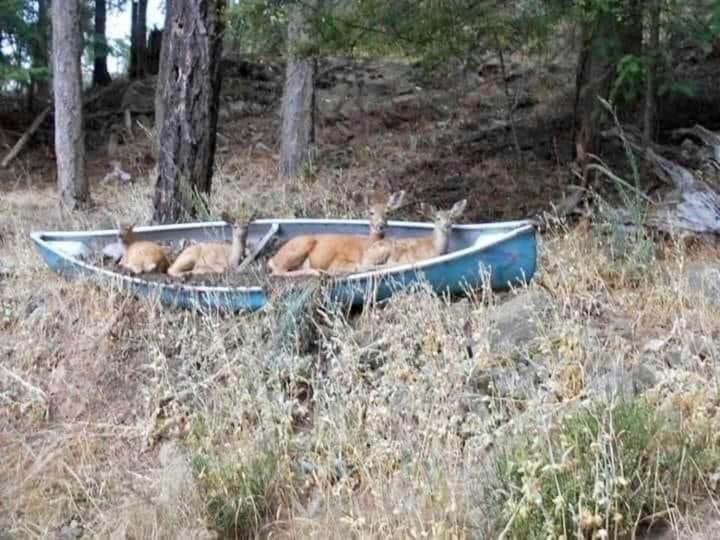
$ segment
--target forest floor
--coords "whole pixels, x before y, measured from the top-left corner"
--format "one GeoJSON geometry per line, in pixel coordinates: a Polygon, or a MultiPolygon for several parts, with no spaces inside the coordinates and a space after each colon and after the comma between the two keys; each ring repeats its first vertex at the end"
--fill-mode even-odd
{"type": "MultiPolygon", "coordinates": [[[[226,536],[360,538],[537,538],[612,533],[614,528],[655,538],[712,538],[720,522],[716,489],[720,471],[718,368],[720,327],[717,252],[709,247],[689,252],[681,242],[626,238],[603,226],[572,225],[552,212],[573,176],[570,170],[572,66],[556,62],[534,68],[523,58],[510,59],[511,90],[518,95],[517,147],[502,111],[506,93],[492,61],[473,76],[434,84],[408,65],[372,62],[354,70],[340,66],[321,85],[318,159],[298,178],[280,185],[276,177],[278,74],[258,83],[230,74],[225,82],[212,210],[242,214],[255,209],[263,216],[365,217],[351,197],[374,187],[407,188],[413,197],[444,207],[465,196],[470,203],[461,223],[545,216],[546,228],[539,236],[538,273],[528,286],[502,295],[482,290],[451,303],[424,292],[397,295],[387,305],[350,316],[320,309],[309,348],[301,343],[278,351],[270,347],[282,335],[277,309],[239,316],[170,310],[80,281],[66,281],[48,270],[30,242],[29,231],[115,227],[118,221],[149,222],[151,211],[150,144],[140,135],[109,157],[107,149],[108,124],[97,123],[88,140],[94,206],[71,215],[58,210],[53,160],[40,145],[29,149],[0,174],[0,538],[209,538],[226,536]],[[101,180],[115,158],[133,176],[130,183],[101,180]],[[343,99],[358,72],[366,77],[365,100],[343,99]]],[[[414,203],[393,218],[420,218],[414,203]]]]}

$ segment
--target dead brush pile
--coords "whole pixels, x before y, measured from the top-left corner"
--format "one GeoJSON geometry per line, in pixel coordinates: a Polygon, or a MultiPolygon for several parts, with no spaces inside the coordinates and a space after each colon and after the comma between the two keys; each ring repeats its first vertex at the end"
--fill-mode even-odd
{"type": "MultiPolygon", "coordinates": [[[[305,311],[312,343],[278,337],[281,310],[239,316],[173,311],[80,282],[66,282],[44,269],[27,238],[29,229],[110,225],[115,216],[147,219],[149,189],[136,186],[97,192],[98,208],[72,221],[53,210],[54,199],[41,193],[1,199],[2,261],[11,273],[0,280],[0,453],[0,532],[15,537],[46,537],[55,532],[71,537],[191,538],[273,536],[304,537],[471,537],[475,538],[618,537],[662,520],[679,532],[710,524],[693,522],[698,501],[714,502],[720,451],[718,447],[717,340],[720,329],[716,295],[693,284],[682,249],[629,241],[620,252],[600,233],[558,227],[542,239],[539,272],[530,287],[503,296],[480,290],[470,298],[449,303],[424,291],[399,295],[386,305],[350,316],[316,300],[305,311]],[[269,347],[280,339],[287,347],[269,347]]],[[[229,201],[230,210],[260,205],[267,215],[290,215],[284,199],[267,197],[261,186],[271,178],[253,173],[247,178],[218,174],[219,201],[229,201]]],[[[296,205],[314,215],[353,215],[344,181],[320,175],[313,180],[328,194],[296,205]]],[[[308,190],[301,181],[291,199],[308,190]]]]}

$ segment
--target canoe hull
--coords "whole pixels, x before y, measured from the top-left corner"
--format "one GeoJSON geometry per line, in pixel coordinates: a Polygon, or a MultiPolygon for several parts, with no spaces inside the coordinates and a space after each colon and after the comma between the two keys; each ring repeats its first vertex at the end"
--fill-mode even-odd
{"type": "MultiPolygon", "coordinates": [[[[354,305],[386,300],[399,291],[423,285],[440,294],[462,295],[469,290],[486,286],[498,291],[529,282],[536,271],[537,252],[536,231],[531,221],[522,221],[476,225],[458,225],[453,228],[450,245],[451,253],[413,265],[405,265],[356,274],[336,279],[330,289],[330,296],[335,302],[354,305]]],[[[81,256],[90,250],[103,248],[116,241],[116,231],[32,232],[32,238],[40,255],[49,268],[69,279],[91,279],[104,286],[111,283],[140,297],[153,298],[165,305],[191,309],[217,309],[227,311],[255,311],[264,307],[270,300],[262,287],[217,287],[159,283],[110,271],[84,262],[81,256]]],[[[279,223],[278,242],[299,234],[333,232],[352,234],[367,234],[367,220],[311,220],[257,220],[250,232],[251,243],[264,234],[272,224],[279,223]]],[[[159,241],[192,238],[198,240],[228,238],[229,226],[222,222],[137,228],[139,238],[159,241]]],[[[412,237],[429,234],[432,224],[408,222],[389,222],[387,230],[388,237],[412,237]]]]}

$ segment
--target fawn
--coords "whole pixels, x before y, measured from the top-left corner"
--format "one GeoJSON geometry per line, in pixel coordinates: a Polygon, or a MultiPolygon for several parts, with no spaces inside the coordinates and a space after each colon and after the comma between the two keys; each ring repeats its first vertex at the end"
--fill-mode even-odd
{"type": "Polygon", "coordinates": [[[315,234],[299,236],[289,239],[267,263],[272,275],[278,276],[319,275],[323,273],[353,272],[357,269],[368,246],[378,240],[384,238],[387,214],[401,206],[406,192],[402,190],[385,197],[383,193],[376,193],[365,197],[369,215],[369,236],[345,234],[315,234]]]}
{"type": "Polygon", "coordinates": [[[168,270],[169,262],[166,251],[157,243],[149,241],[141,241],[137,240],[134,232],[134,225],[122,224],[119,229],[118,236],[120,241],[122,256],[118,264],[136,274],[154,272],[164,273],[168,270]]]}
{"type": "Polygon", "coordinates": [[[254,211],[244,223],[238,223],[224,212],[222,219],[232,225],[232,240],[231,244],[206,242],[192,245],[184,249],[166,272],[173,277],[182,277],[193,274],[221,273],[229,269],[236,268],[240,263],[245,255],[250,222],[255,218],[254,211]]]}
{"type": "Polygon", "coordinates": [[[450,233],[453,224],[465,209],[467,202],[465,198],[454,204],[450,210],[437,210],[434,206],[421,202],[421,210],[424,215],[433,219],[434,225],[433,232],[429,235],[418,238],[389,239],[385,238],[372,243],[365,252],[360,267],[365,269],[372,267],[411,263],[445,254],[448,250],[450,233]]]}

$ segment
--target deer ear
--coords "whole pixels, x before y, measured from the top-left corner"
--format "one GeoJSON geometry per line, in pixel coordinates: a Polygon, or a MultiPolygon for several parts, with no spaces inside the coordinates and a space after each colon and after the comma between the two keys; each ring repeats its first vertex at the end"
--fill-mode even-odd
{"type": "Polygon", "coordinates": [[[451,216],[455,219],[461,215],[465,209],[467,205],[467,199],[462,199],[454,204],[450,211],[451,216]]]}
{"type": "Polygon", "coordinates": [[[394,210],[398,208],[403,204],[406,194],[406,190],[400,190],[400,191],[393,193],[389,198],[386,204],[387,209],[394,210]]]}
{"type": "Polygon", "coordinates": [[[222,211],[221,214],[221,220],[225,221],[226,223],[233,224],[234,220],[227,211],[222,211]]]}
{"type": "Polygon", "coordinates": [[[368,201],[368,199],[367,194],[360,192],[353,192],[352,196],[351,194],[351,199],[355,205],[359,206],[363,206],[367,205],[368,201]]]}
{"type": "Polygon", "coordinates": [[[258,215],[257,209],[253,209],[249,214],[245,220],[244,224],[246,227],[250,225],[250,223],[256,219],[258,215]]]}
{"type": "Polygon", "coordinates": [[[425,217],[432,218],[436,213],[436,209],[433,205],[423,202],[420,203],[420,208],[421,214],[425,217]]]}

